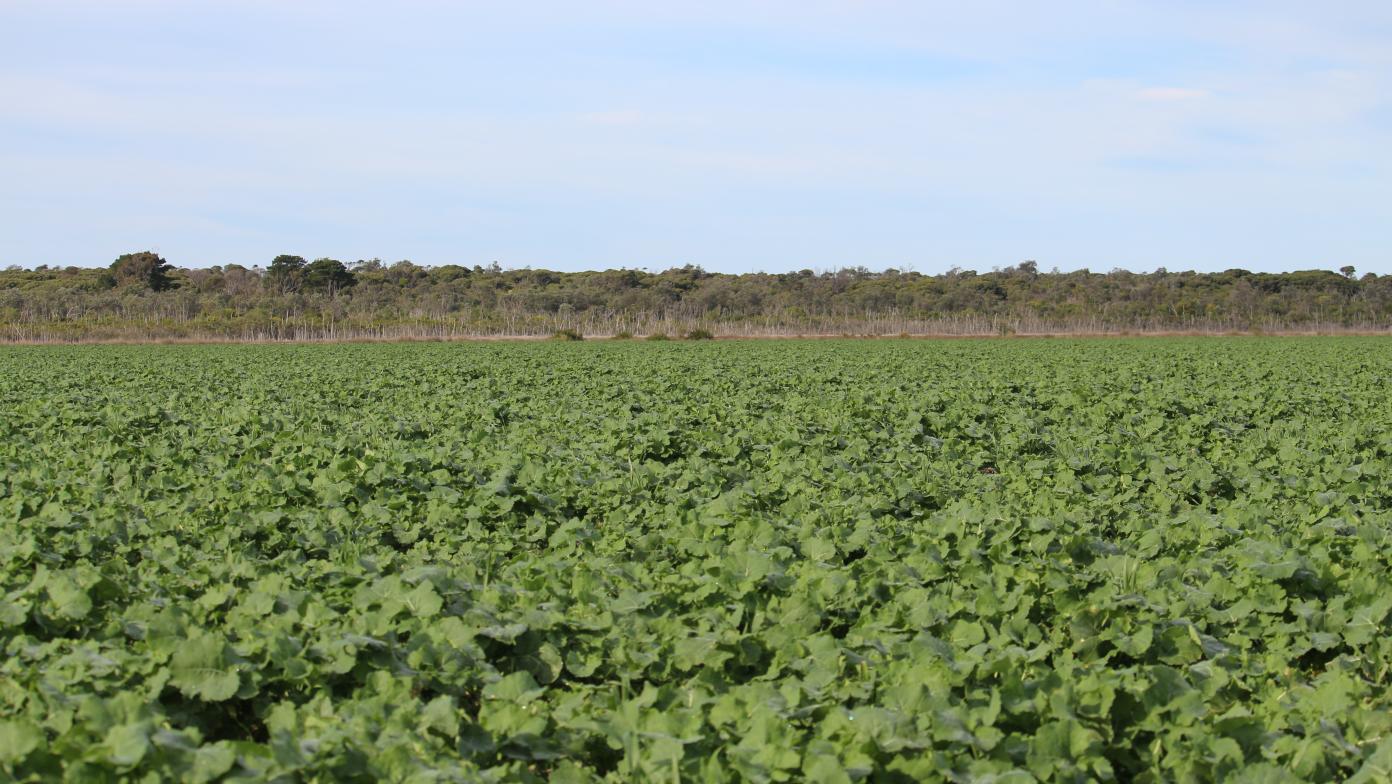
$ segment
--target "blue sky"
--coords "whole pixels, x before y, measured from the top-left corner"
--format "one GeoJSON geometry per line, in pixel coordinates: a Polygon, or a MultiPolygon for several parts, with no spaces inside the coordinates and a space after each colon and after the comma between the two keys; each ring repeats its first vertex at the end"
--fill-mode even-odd
{"type": "Polygon", "coordinates": [[[267,263],[275,254],[577,269],[695,264],[721,271],[907,267],[931,274],[954,266],[983,270],[1034,258],[1041,268],[1254,270],[1354,267],[1392,273],[1392,2],[861,2],[538,3],[102,0],[3,0],[0,4],[0,264],[102,266],[122,252],[153,247],[178,266],[267,263]]]}

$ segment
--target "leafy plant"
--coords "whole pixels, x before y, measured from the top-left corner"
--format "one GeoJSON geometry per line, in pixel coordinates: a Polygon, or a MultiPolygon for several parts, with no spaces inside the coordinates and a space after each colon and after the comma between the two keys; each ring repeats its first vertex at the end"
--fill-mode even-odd
{"type": "Polygon", "coordinates": [[[1392,763],[1392,575],[1386,566],[1392,530],[1392,347],[1380,338],[1084,341],[729,341],[694,352],[605,340],[580,350],[551,343],[18,347],[0,349],[0,746],[4,780],[891,781],[1384,781],[1392,763]]]}

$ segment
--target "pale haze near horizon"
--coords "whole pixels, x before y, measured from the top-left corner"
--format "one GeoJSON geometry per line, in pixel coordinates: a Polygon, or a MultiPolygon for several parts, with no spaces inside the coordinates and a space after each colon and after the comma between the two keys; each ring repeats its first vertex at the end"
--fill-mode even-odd
{"type": "Polygon", "coordinates": [[[49,2],[0,3],[0,264],[104,266],[121,252],[155,249],[177,266],[264,265],[276,254],[569,270],[692,264],[727,272],[858,266],[940,272],[954,266],[983,270],[1035,259],[1041,269],[1335,269],[1392,273],[1392,4],[1384,2],[910,3],[905,2],[490,4],[431,2],[49,2]]]}

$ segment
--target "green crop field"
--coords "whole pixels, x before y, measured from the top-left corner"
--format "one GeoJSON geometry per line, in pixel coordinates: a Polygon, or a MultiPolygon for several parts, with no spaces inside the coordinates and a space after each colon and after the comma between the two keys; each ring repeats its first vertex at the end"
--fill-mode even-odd
{"type": "Polygon", "coordinates": [[[1118,340],[629,342],[254,346],[8,347],[0,359],[0,780],[633,781],[1387,781],[1392,759],[1392,341],[1376,338],[1118,340]]]}

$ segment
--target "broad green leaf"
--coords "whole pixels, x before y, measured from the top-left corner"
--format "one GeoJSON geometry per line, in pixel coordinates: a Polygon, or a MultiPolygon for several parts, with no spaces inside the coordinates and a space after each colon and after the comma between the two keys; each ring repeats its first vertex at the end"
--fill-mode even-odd
{"type": "Polygon", "coordinates": [[[189,637],[176,649],[169,666],[171,673],[170,683],[188,696],[212,702],[230,699],[238,690],[240,679],[235,666],[230,662],[227,643],[220,635],[210,632],[198,632],[189,637]]]}
{"type": "Polygon", "coordinates": [[[68,620],[79,620],[86,617],[92,608],[92,602],[86,591],[71,579],[54,575],[48,579],[46,588],[55,617],[68,620]]]}
{"type": "Polygon", "coordinates": [[[108,750],[108,759],[118,767],[128,767],[136,765],[144,758],[150,747],[148,726],[141,724],[124,724],[113,728],[106,734],[105,743],[108,750]]]}
{"type": "Polygon", "coordinates": [[[25,719],[0,719],[0,762],[15,763],[22,760],[45,741],[44,731],[32,722],[25,719]]]}

